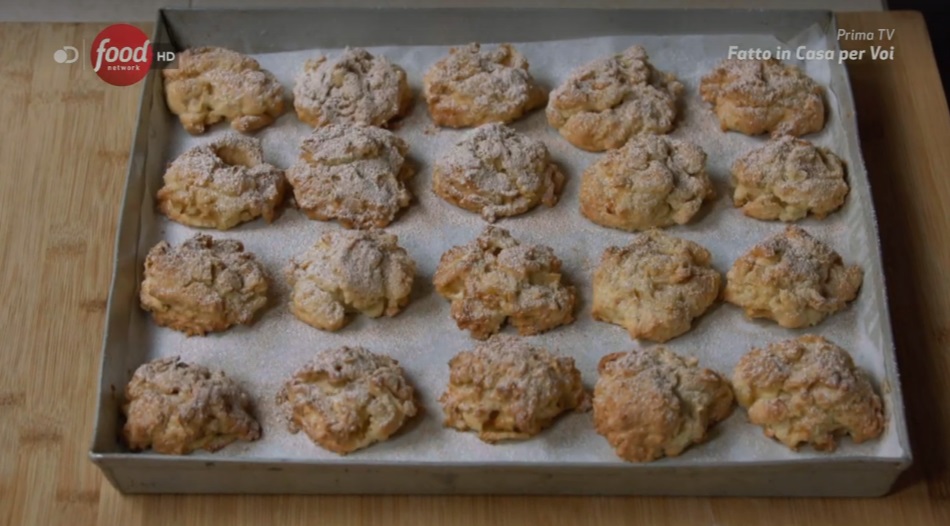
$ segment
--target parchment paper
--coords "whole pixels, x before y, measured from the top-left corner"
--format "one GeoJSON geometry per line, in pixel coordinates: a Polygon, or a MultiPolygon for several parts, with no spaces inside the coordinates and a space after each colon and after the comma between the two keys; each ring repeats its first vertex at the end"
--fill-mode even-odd
{"type": "MultiPolygon", "coordinates": [[[[178,354],[188,361],[222,369],[238,380],[256,400],[264,438],[254,443],[236,443],[209,457],[357,462],[486,463],[500,462],[621,464],[606,441],[594,431],[590,413],[567,414],[543,434],[524,442],[487,445],[471,434],[444,429],[437,399],[447,382],[449,358],[476,345],[449,317],[449,303],[434,291],[431,280],[441,254],[452,246],[469,242],[487,225],[478,216],[445,203],[430,191],[431,168],[435,159],[464,134],[466,130],[434,130],[420,94],[424,70],[448,52],[448,46],[368,48],[375,54],[383,54],[406,70],[417,99],[413,109],[394,131],[409,142],[418,173],[409,185],[416,201],[389,227],[419,266],[412,303],[398,317],[372,320],[360,315],[338,333],[321,332],[300,322],[287,310],[288,292],[283,271],[290,258],[306,249],[325,231],[342,228],[336,224],[312,221],[290,208],[271,226],[258,220],[225,233],[210,232],[213,236],[237,238],[264,263],[273,279],[272,302],[252,327],[237,327],[220,334],[192,338],[156,326],[143,315],[132,320],[133,341],[142,341],[148,358],[178,354]],[[273,397],[283,381],[319,350],[344,345],[359,345],[398,358],[418,391],[424,411],[392,439],[342,458],[313,445],[304,434],[290,435],[275,406],[273,397]]],[[[686,86],[680,121],[673,135],[699,144],[708,153],[708,168],[719,195],[688,225],[668,229],[669,233],[699,242],[713,252],[715,268],[724,273],[741,253],[785,225],[746,218],[732,206],[728,177],[732,160],[766,140],[720,131],[716,118],[698,96],[698,79],[726,55],[730,45],[774,49],[781,43],[771,36],[739,35],[695,36],[624,36],[518,44],[538,81],[549,90],[563,82],[574,67],[639,43],[645,46],[655,67],[675,73],[686,86]]],[[[514,128],[544,141],[568,177],[560,204],[496,223],[522,241],[551,245],[563,262],[568,280],[578,287],[579,303],[574,323],[533,338],[535,342],[574,358],[589,388],[596,382],[596,364],[602,355],[639,347],[621,327],[591,320],[591,274],[606,246],[627,244],[632,234],[601,227],[583,218],[578,210],[579,175],[599,156],[573,147],[547,124],[542,109],[513,124],[514,128]]],[[[718,304],[695,322],[693,330],[667,343],[675,352],[698,357],[701,364],[729,375],[739,357],[753,347],[811,332],[823,335],[849,349],[857,362],[884,388],[884,355],[875,333],[883,305],[866,286],[852,306],[809,331],[783,329],[768,321],[749,321],[732,305],[718,304]]],[[[715,427],[708,442],[689,449],[680,457],[658,461],[670,465],[832,458],[807,448],[795,453],[763,436],[760,428],[747,422],[744,410],[737,408],[731,418],[715,427]]],[[[801,226],[832,245],[848,263],[869,261],[877,244],[871,227],[862,212],[872,205],[853,190],[843,209],[824,220],[803,220],[801,226]]],[[[310,131],[291,111],[260,133],[267,161],[285,169],[296,161],[299,143],[310,131]]],[[[178,244],[197,231],[170,221],[148,207],[143,210],[139,257],[162,238],[178,244]]],[[[827,88],[828,123],[823,131],[807,138],[836,152],[852,167],[859,162],[847,148],[836,96],[827,88]]],[[[322,52],[336,56],[338,48],[254,56],[290,90],[303,61],[322,52]]],[[[894,427],[889,425],[882,439],[859,445],[844,440],[834,456],[899,457],[901,450],[894,427]]],[[[230,131],[224,124],[202,137],[190,137],[176,122],[166,156],[169,162],[188,148],[230,131]]],[[[824,33],[816,26],[782,45],[787,48],[829,49],[824,33]]],[[[825,61],[794,62],[826,88],[832,71],[825,61]]],[[[149,198],[161,185],[161,173],[149,173],[149,198]]]]}

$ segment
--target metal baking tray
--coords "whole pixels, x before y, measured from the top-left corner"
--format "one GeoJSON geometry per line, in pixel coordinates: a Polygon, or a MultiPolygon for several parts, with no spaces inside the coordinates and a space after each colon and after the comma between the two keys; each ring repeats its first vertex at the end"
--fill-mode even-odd
{"type": "MultiPolygon", "coordinates": [[[[868,181],[861,158],[852,97],[845,67],[835,61],[807,65],[827,88],[829,119],[825,132],[809,138],[832,147],[847,162],[851,193],[844,208],[823,222],[806,219],[802,224],[866,270],[860,298],[848,309],[810,331],[787,331],[769,323],[745,320],[737,308],[721,305],[702,317],[691,332],[667,344],[728,375],[737,358],[750,346],[815,331],[851,349],[858,364],[869,370],[883,396],[889,424],[880,440],[858,446],[845,439],[836,453],[792,452],[764,437],[740,409],[714,429],[712,438],[677,457],[646,464],[623,463],[594,431],[589,413],[567,415],[538,437],[521,443],[488,446],[471,435],[443,429],[436,399],[447,378],[447,358],[475,344],[448,317],[448,304],[431,289],[431,275],[443,249],[472,240],[482,228],[481,220],[432,197],[428,184],[432,157],[462,132],[447,130],[433,133],[418,95],[422,63],[445,53],[450,44],[512,42],[524,51],[538,80],[551,89],[569,70],[594,57],[643,41],[657,67],[678,73],[687,85],[687,102],[678,131],[705,147],[720,196],[692,224],[671,229],[672,234],[698,241],[712,250],[715,267],[724,272],[739,253],[782,226],[743,218],[732,208],[726,180],[732,159],[762,139],[719,133],[708,109],[697,100],[694,68],[709,69],[710,54],[725,56],[727,43],[793,46],[803,41],[837,50],[835,17],[827,12],[553,9],[342,9],[160,10],[153,42],[179,49],[214,44],[254,55],[287,86],[292,80],[287,60],[302,61],[300,52],[358,46],[378,49],[408,70],[417,105],[396,131],[408,140],[418,173],[410,187],[418,200],[390,228],[419,264],[418,288],[406,312],[390,320],[357,320],[338,334],[323,333],[287,318],[280,264],[336,224],[307,221],[290,209],[271,226],[254,223],[215,236],[239,239],[264,262],[277,283],[277,298],[254,326],[203,338],[189,338],[155,326],[138,306],[137,294],[146,250],[160,238],[177,242],[194,231],[161,218],[152,205],[166,163],[192,143],[164,105],[161,76],[153,70],[145,80],[119,224],[103,351],[96,426],[90,456],[116,488],[125,493],[506,494],[596,494],[794,496],[873,496],[885,494],[911,460],[887,306],[876,224],[868,181]],[[393,439],[343,458],[311,445],[304,435],[290,435],[274,415],[273,392],[278,382],[316,350],[342,344],[361,344],[399,359],[420,391],[423,413],[393,439]],[[118,440],[121,391],[136,367],[151,358],[171,354],[221,368],[246,386],[257,402],[265,437],[253,444],[234,444],[214,454],[202,452],[180,457],[128,452],[118,440]]],[[[621,328],[590,321],[589,275],[605,246],[624,244],[630,235],[592,225],[577,213],[577,178],[597,154],[577,151],[546,125],[541,110],[513,125],[524,132],[539,134],[568,174],[568,185],[558,206],[499,223],[523,241],[552,244],[581,296],[575,324],[537,337],[540,344],[575,358],[588,386],[596,381],[595,364],[602,355],[636,347],[621,328]]],[[[288,167],[306,129],[291,112],[261,132],[269,162],[288,167]]],[[[204,139],[226,131],[221,124],[204,139]]]]}

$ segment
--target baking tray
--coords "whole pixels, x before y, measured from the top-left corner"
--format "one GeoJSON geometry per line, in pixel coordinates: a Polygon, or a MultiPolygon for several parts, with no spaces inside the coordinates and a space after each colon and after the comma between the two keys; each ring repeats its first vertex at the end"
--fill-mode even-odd
{"type": "MultiPolygon", "coordinates": [[[[885,401],[888,424],[882,439],[856,446],[845,439],[837,453],[793,452],[762,437],[740,409],[714,429],[711,440],[676,457],[647,464],[623,463],[594,431],[588,414],[569,414],[543,434],[523,443],[488,446],[471,435],[443,429],[436,399],[447,378],[447,358],[474,345],[448,318],[448,304],[431,289],[431,273],[443,249],[470,241],[482,228],[481,220],[432,197],[428,184],[432,156],[463,132],[418,130],[426,113],[421,99],[396,132],[407,138],[419,173],[410,186],[418,201],[390,227],[420,266],[414,300],[402,315],[374,322],[359,318],[338,334],[323,333],[287,318],[279,273],[288,255],[299,252],[334,224],[307,221],[290,209],[273,225],[251,224],[213,236],[238,238],[261,258],[277,283],[277,298],[255,325],[204,338],[189,338],[155,326],[138,306],[137,291],[146,250],[160,238],[178,242],[194,232],[156,215],[153,202],[166,163],[191,143],[164,105],[160,75],[153,70],[145,80],[117,237],[114,275],[109,300],[92,458],[115,487],[125,493],[216,493],[621,494],[788,496],[872,496],[884,494],[911,461],[886,300],[876,224],[867,177],[861,158],[851,92],[844,66],[830,61],[813,72],[828,89],[829,122],[825,132],[809,138],[821,144],[831,142],[849,167],[850,196],[844,209],[824,222],[804,220],[805,228],[832,243],[848,261],[860,261],[866,273],[862,292],[851,308],[812,330],[854,350],[857,363],[871,372],[885,401]],[[423,414],[390,441],[343,458],[313,447],[304,435],[289,435],[274,415],[272,389],[314,351],[345,343],[360,344],[398,358],[421,391],[423,414]],[[258,404],[265,436],[261,441],[182,457],[127,452],[118,440],[120,392],[136,367],[152,357],[169,353],[221,368],[246,385],[258,404]],[[450,342],[426,354],[397,338],[407,331],[450,342]],[[270,250],[283,235],[287,250],[270,250]],[[296,324],[282,335],[281,323],[296,324]]],[[[550,89],[574,66],[642,40],[659,68],[684,59],[676,50],[737,44],[815,42],[836,50],[834,16],[825,12],[780,11],[539,9],[342,9],[160,10],[153,42],[178,49],[214,44],[255,55],[287,85],[287,59],[302,62],[299,51],[357,46],[378,48],[397,63],[445,54],[448,46],[470,42],[513,42],[526,53],[536,77],[550,89]],[[567,54],[553,64],[539,50],[556,45],[567,54]]],[[[589,387],[596,379],[593,366],[603,354],[637,347],[620,328],[589,321],[589,275],[604,246],[624,244],[630,235],[595,226],[578,215],[576,192],[580,169],[598,156],[574,149],[543,124],[543,111],[513,125],[523,131],[541,133],[555,160],[565,164],[569,183],[558,206],[499,223],[524,241],[553,244],[580,296],[578,323],[535,338],[540,343],[575,358],[589,387]],[[578,244],[566,250],[556,238],[568,227],[578,244]],[[556,215],[573,214],[570,224],[557,223],[556,215]]],[[[716,268],[724,272],[739,253],[781,226],[745,219],[742,233],[723,234],[718,224],[736,219],[725,185],[729,163],[757,139],[710,133],[699,143],[710,153],[709,168],[721,195],[691,224],[670,231],[710,247],[716,268]]],[[[670,347],[726,374],[751,341],[759,345],[810,331],[787,331],[769,323],[744,320],[738,308],[722,305],[701,318],[693,331],[668,343],[670,347]]],[[[287,168],[306,129],[291,113],[261,132],[269,162],[287,168]]],[[[689,101],[679,129],[690,129],[703,119],[714,123],[685,77],[689,101]]],[[[406,67],[417,96],[422,72],[406,67]]],[[[201,141],[226,132],[220,125],[201,141]]]]}

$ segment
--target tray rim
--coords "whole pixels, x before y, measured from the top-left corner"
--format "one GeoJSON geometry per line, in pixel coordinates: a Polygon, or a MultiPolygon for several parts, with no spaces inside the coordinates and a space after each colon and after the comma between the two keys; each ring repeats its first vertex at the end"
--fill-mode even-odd
{"type": "MultiPolygon", "coordinates": [[[[866,184],[855,185],[869,205],[866,210],[872,228],[876,270],[872,275],[879,289],[884,307],[880,313],[883,333],[885,377],[880,379],[880,385],[896,402],[890,407],[888,426],[895,426],[901,454],[889,456],[861,456],[789,459],[785,460],[721,461],[693,464],[680,457],[671,462],[613,465],[589,462],[567,462],[555,464],[516,461],[470,462],[415,461],[409,462],[348,457],[328,459],[216,457],[212,454],[201,452],[186,456],[170,456],[147,452],[103,451],[97,448],[101,426],[108,410],[104,401],[115,395],[115,388],[106,390],[105,379],[111,327],[123,313],[116,304],[125,239],[134,234],[136,246],[140,231],[140,221],[127,221],[124,217],[132,212],[129,206],[133,178],[144,178],[145,160],[148,156],[149,114],[155,101],[153,95],[160,71],[151,70],[142,84],[130,157],[128,161],[112,261],[113,265],[100,358],[99,380],[93,437],[87,454],[116,488],[122,491],[121,482],[116,479],[112,467],[118,462],[169,465],[179,464],[188,469],[218,465],[235,467],[280,465],[290,467],[350,467],[355,470],[384,468],[470,470],[481,469],[534,469],[646,471],[688,471],[760,469],[785,466],[868,465],[894,466],[898,475],[913,463],[913,455],[909,438],[890,313],[877,216],[860,142],[850,76],[846,68],[840,68],[841,81],[846,89],[837,94],[839,106],[851,108],[850,115],[841,115],[849,148],[858,166],[849,166],[849,171],[861,170],[866,184]]],[[[327,14],[363,12],[377,14],[388,12],[438,12],[521,13],[567,11],[603,14],[610,11],[643,12],[672,17],[688,14],[695,17],[707,12],[776,17],[786,13],[828,22],[830,32],[837,30],[837,15],[828,10],[679,8],[645,9],[630,6],[542,8],[528,7],[329,7],[325,6],[289,7],[254,7],[235,8],[159,8],[152,36],[154,42],[160,42],[163,35],[173,41],[166,14],[259,13],[273,15],[288,15],[306,12],[327,14]]],[[[836,40],[833,48],[840,49],[836,40]]]]}

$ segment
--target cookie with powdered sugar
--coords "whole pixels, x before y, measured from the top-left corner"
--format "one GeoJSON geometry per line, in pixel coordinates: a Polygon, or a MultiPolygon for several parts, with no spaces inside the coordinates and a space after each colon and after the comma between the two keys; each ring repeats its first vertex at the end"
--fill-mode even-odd
{"type": "Polygon", "coordinates": [[[747,216],[763,220],[793,221],[812,215],[820,219],[840,208],[849,192],[849,187],[845,179],[845,166],[842,160],[828,149],[787,135],[770,141],[763,146],[749,152],[736,160],[732,167],[732,181],[735,188],[733,197],[734,205],[747,216]]]}
{"type": "Polygon", "coordinates": [[[412,95],[403,69],[382,56],[376,56],[362,48],[346,48],[339,57],[332,59],[324,55],[307,61],[297,79],[294,89],[294,106],[300,120],[316,128],[332,124],[359,124],[385,127],[392,120],[406,113],[411,105],[412,95]]]}
{"type": "Polygon", "coordinates": [[[409,206],[412,196],[405,184],[415,172],[406,158],[409,148],[406,142],[389,131],[378,127],[362,125],[331,124],[314,130],[302,143],[299,159],[286,173],[299,209],[311,219],[338,222],[346,228],[358,229],[381,228],[390,224],[401,210],[409,206]]]}
{"type": "Polygon", "coordinates": [[[264,161],[261,140],[231,133],[210,142],[191,148],[171,162],[163,177],[164,186],[156,193],[159,210],[174,221],[193,227],[227,230],[262,216],[269,224],[276,218],[277,208],[283,199],[286,185],[283,171],[264,161]]]}
{"type": "Polygon", "coordinates": [[[535,81],[529,70],[528,60],[510,44],[503,44],[491,49],[483,49],[477,42],[469,45],[451,48],[448,55],[435,63],[426,73],[423,80],[423,90],[431,118],[437,125],[455,128],[475,126],[491,122],[510,123],[531,110],[545,104],[546,93],[535,81]]]}
{"type": "Polygon", "coordinates": [[[506,440],[524,440],[536,435],[553,423],[558,416],[567,411],[587,409],[589,400],[581,381],[581,376],[570,357],[558,356],[521,338],[505,335],[496,335],[471,350],[458,353],[449,362],[449,384],[439,400],[445,415],[444,426],[461,431],[475,431],[481,440],[490,443],[506,440]]]}
{"type": "Polygon", "coordinates": [[[747,409],[750,422],[762,426],[765,435],[782,443],[794,451],[807,444],[820,451],[834,451],[839,437],[849,435],[856,444],[878,437],[883,432],[886,421],[882,400],[875,391],[866,373],[857,367],[849,353],[834,343],[820,336],[808,334],[794,339],[771,343],[763,347],[754,348],[740,359],[733,373],[733,383],[736,397],[740,405],[747,409]]]}
{"type": "Polygon", "coordinates": [[[683,86],[674,75],[656,69],[650,62],[643,46],[632,46],[623,52],[588,63],[573,71],[565,82],[551,93],[546,112],[548,122],[567,140],[576,147],[591,151],[601,151],[618,148],[638,134],[665,134],[673,129],[677,113],[677,101],[683,91],[683,86]]]}
{"type": "Polygon", "coordinates": [[[581,178],[580,197],[580,208],[583,215],[592,221],[603,226],[629,231],[637,231],[688,223],[700,210],[704,202],[715,197],[714,187],[706,170],[706,154],[697,144],[665,136],[642,135],[633,138],[622,147],[608,152],[585,170],[581,178]]]}
{"type": "Polygon", "coordinates": [[[564,283],[561,271],[561,262],[550,247],[519,242],[505,229],[489,226],[475,239],[467,244],[453,247],[442,255],[434,277],[436,291],[451,302],[451,314],[460,329],[468,331],[473,338],[483,340],[500,331],[506,322],[514,326],[521,335],[538,334],[572,322],[576,296],[575,288],[564,283]]]}
{"type": "Polygon", "coordinates": [[[442,157],[436,161],[433,173],[433,191],[448,202],[467,210],[478,213],[489,223],[497,219],[522,214],[542,204],[551,207],[557,203],[564,181],[564,175],[551,160],[547,147],[541,142],[500,123],[489,123],[481,126],[470,132],[459,141],[442,157]]]}
{"type": "Polygon", "coordinates": [[[826,244],[799,227],[791,225],[753,247],[737,259],[727,274],[727,281],[724,291],[724,300],[742,308],[748,318],[771,318],[784,328],[798,328],[816,325],[829,316],[845,308],[857,295],[863,280],[863,271],[858,265],[846,265],[839,254],[826,244]]]}
{"type": "Polygon", "coordinates": [[[327,450],[344,455],[388,439],[416,414],[415,392],[397,361],[388,356],[374,353],[362,347],[346,346],[321,352],[297,371],[284,384],[277,395],[277,403],[283,412],[291,433],[305,432],[312,442],[327,450]]]}
{"type": "Polygon", "coordinates": [[[732,413],[734,397],[728,381],[717,372],[700,367],[696,358],[685,358],[660,345],[649,349],[609,354],[601,359],[598,366],[599,377],[595,386],[593,397],[594,424],[598,433],[606,438],[620,458],[632,462],[649,462],[660,458],[677,456],[693,445],[705,441],[711,428],[732,413]]]}
{"type": "Polygon", "coordinates": [[[162,454],[187,454],[201,449],[214,452],[236,441],[255,441],[261,437],[261,427],[253,415],[251,398],[237,383],[223,372],[184,362],[178,356],[153,360],[139,367],[125,388],[122,411],[125,421],[121,433],[123,440],[132,451],[149,449],[162,454]]]}
{"type": "Polygon", "coordinates": [[[141,308],[151,313],[156,324],[183,332],[188,335],[203,335],[209,332],[223,331],[237,324],[251,325],[256,313],[266,306],[269,285],[265,270],[252,253],[244,251],[243,243],[232,239],[217,240],[199,233],[176,247],[163,240],[150,249],[145,262],[144,277],[140,291],[141,308]]]}
{"type": "Polygon", "coordinates": [[[332,331],[340,329],[357,313],[374,318],[382,316],[393,317],[408,304],[414,278],[415,264],[406,251],[398,245],[398,237],[378,230],[365,231],[334,231],[325,233],[310,249],[292,259],[287,271],[287,277],[291,288],[290,309],[298,319],[318,329],[332,331]]]}
{"type": "Polygon", "coordinates": [[[776,59],[754,60],[726,59],[700,80],[700,93],[703,100],[711,104],[723,131],[733,130],[749,135],[770,133],[774,136],[788,135],[799,136],[820,131],[825,125],[825,112],[822,87],[796,66],[784,64],[776,59]]]}
{"type": "Polygon", "coordinates": [[[177,67],[162,69],[166,102],[170,111],[178,117],[185,130],[192,134],[203,134],[208,127],[223,120],[230,121],[231,127],[240,132],[251,132],[273,123],[284,111],[284,89],[272,73],[263,69],[255,59],[234,51],[217,47],[199,47],[185,50],[177,56],[177,67]]]}
{"type": "Polygon", "coordinates": [[[605,250],[593,278],[593,298],[592,315],[594,319],[618,325],[626,329],[632,338],[664,342],[690,331],[694,319],[702,315],[719,297],[722,279],[720,273],[712,267],[710,251],[695,242],[667,235],[660,231],[652,230],[637,236],[625,247],[610,246],[605,250]]]}

